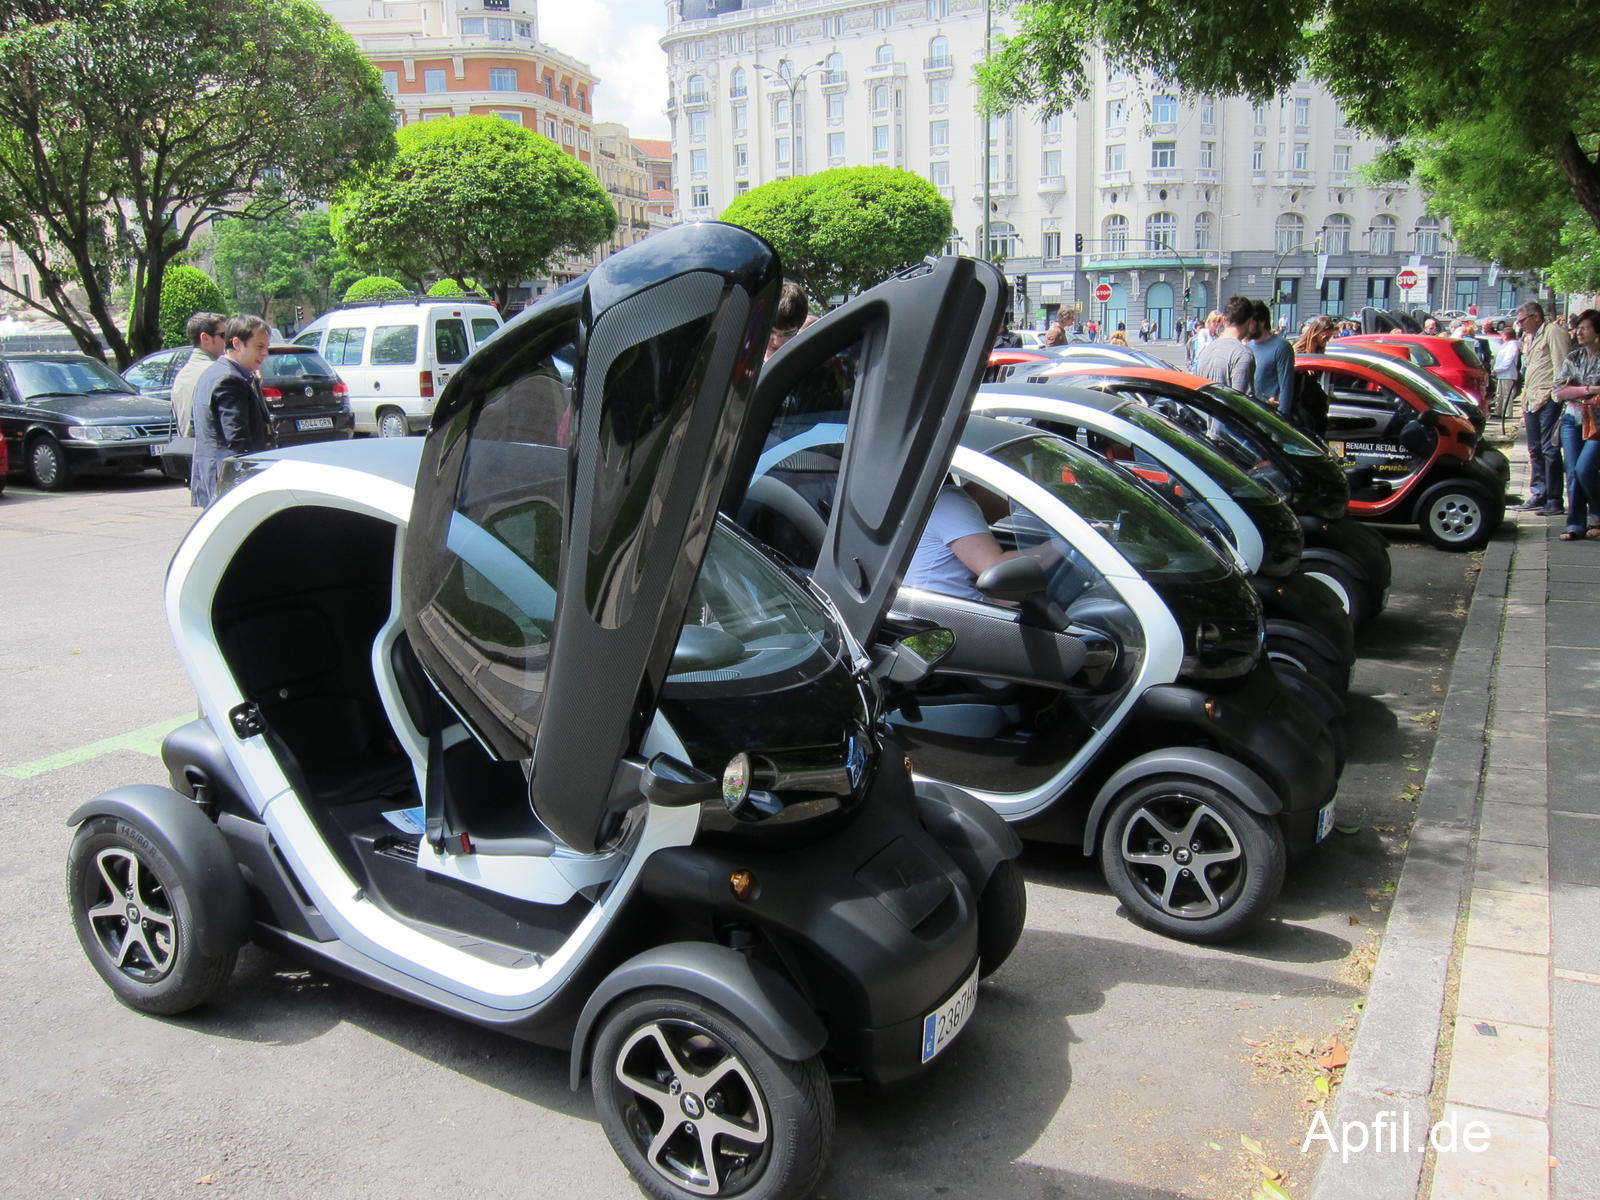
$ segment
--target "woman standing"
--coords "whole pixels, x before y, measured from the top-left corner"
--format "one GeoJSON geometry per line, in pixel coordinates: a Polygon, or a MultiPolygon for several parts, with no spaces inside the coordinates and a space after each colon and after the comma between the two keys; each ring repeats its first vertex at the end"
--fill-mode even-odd
{"type": "Polygon", "coordinates": [[[1495,404],[1498,415],[1503,419],[1511,415],[1521,376],[1521,343],[1515,331],[1502,326],[1497,328],[1501,341],[1494,351],[1492,371],[1495,382],[1495,404]]]}
{"type": "MultiPolygon", "coordinates": [[[[1296,374],[1296,397],[1291,411],[1297,424],[1320,441],[1325,440],[1329,402],[1328,394],[1314,375],[1296,374]]],[[[1308,320],[1293,347],[1296,355],[1319,355],[1324,353],[1329,342],[1334,338],[1338,325],[1331,316],[1320,314],[1308,320]]]]}
{"type": "Polygon", "coordinates": [[[1589,309],[1579,314],[1575,322],[1577,346],[1570,352],[1556,378],[1554,397],[1564,403],[1559,422],[1559,435],[1568,482],[1566,529],[1559,537],[1565,541],[1600,538],[1600,440],[1585,439],[1583,428],[1587,409],[1591,431],[1595,428],[1597,399],[1600,395],[1600,311],[1589,309]]]}

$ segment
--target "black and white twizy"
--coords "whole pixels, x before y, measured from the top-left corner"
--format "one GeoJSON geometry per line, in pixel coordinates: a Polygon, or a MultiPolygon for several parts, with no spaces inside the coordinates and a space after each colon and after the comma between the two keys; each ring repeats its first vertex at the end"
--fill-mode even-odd
{"type": "MultiPolygon", "coordinates": [[[[540,1043],[570,1047],[573,1087],[588,1073],[605,1133],[644,1189],[658,1198],[804,1196],[820,1177],[834,1127],[829,1074],[889,1085],[917,1075],[948,1047],[974,1009],[977,983],[1010,953],[1024,920],[1017,837],[986,807],[954,788],[915,784],[885,720],[884,688],[926,669],[909,642],[871,659],[825,597],[715,514],[730,469],[754,460],[769,422],[751,399],[781,275],[771,248],[746,231],[708,223],[678,227],[620,253],[511,323],[450,381],[428,437],[313,446],[248,458],[178,550],[167,581],[168,620],[207,717],[173,733],[163,747],[172,787],[125,786],[79,807],[68,872],[70,908],[84,952],[120,1000],[148,1013],[180,1013],[217,993],[248,937],[397,996],[540,1043]]],[[[996,317],[917,368],[930,397],[976,374],[997,323],[1002,281],[988,264],[948,260],[920,295],[996,317]]]]}

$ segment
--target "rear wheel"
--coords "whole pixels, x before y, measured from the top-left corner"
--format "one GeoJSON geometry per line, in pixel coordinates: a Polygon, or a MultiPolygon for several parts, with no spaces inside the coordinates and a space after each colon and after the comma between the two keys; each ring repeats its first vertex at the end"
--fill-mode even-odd
{"type": "Polygon", "coordinates": [[[72,472],[64,451],[55,439],[47,435],[41,434],[34,438],[26,447],[26,469],[31,482],[36,488],[46,491],[60,491],[68,487],[72,479],[72,472]]]}
{"type": "Polygon", "coordinates": [[[1303,568],[1304,576],[1318,581],[1332,593],[1349,616],[1352,626],[1358,626],[1373,615],[1366,588],[1353,572],[1336,562],[1307,560],[1303,568]]]}
{"type": "Polygon", "coordinates": [[[1158,932],[1188,941],[1216,942],[1235,937],[1263,918],[1283,883],[1286,855],[1284,840],[1276,823],[1255,813],[1227,791],[1184,776],[1159,776],[1132,784],[1111,802],[1101,838],[1101,864],[1109,885],[1135,921],[1158,932]]]}
{"type": "Polygon", "coordinates": [[[827,1074],[817,1057],[796,1063],[774,1056],[747,1028],[720,1007],[684,992],[658,989],[624,1001],[606,1017],[597,1036],[591,1068],[593,1094],[601,1122],[615,1151],[647,1193],[661,1200],[731,1196],[763,1200],[795,1200],[808,1194],[821,1176],[832,1141],[835,1108],[827,1074]]]}
{"type": "Polygon", "coordinates": [[[1457,552],[1474,550],[1485,544],[1503,515],[1503,503],[1494,501],[1480,488],[1470,483],[1448,481],[1431,487],[1418,502],[1417,522],[1425,538],[1436,547],[1457,552]]]}
{"type": "Polygon", "coordinates": [[[978,944],[981,978],[988,978],[1007,960],[1017,944],[1025,924],[1026,914],[1026,895],[1023,875],[1016,859],[1006,859],[996,866],[978,899],[978,944]]]}
{"type": "Polygon", "coordinates": [[[1274,663],[1297,667],[1342,696],[1349,690],[1350,670],[1336,660],[1301,640],[1281,634],[1267,633],[1265,647],[1269,659],[1274,663]]]}
{"type": "Polygon", "coordinates": [[[378,415],[377,432],[380,437],[403,437],[409,435],[409,428],[405,415],[397,409],[383,409],[378,415]]]}
{"type": "Polygon", "coordinates": [[[204,917],[197,899],[200,890],[137,824],[120,818],[98,817],[85,822],[74,837],[68,856],[68,892],[75,932],[92,965],[122,1002],[137,1010],[160,1015],[180,1014],[216,996],[227,982],[236,958],[237,945],[220,954],[204,952],[197,934],[204,917]]]}

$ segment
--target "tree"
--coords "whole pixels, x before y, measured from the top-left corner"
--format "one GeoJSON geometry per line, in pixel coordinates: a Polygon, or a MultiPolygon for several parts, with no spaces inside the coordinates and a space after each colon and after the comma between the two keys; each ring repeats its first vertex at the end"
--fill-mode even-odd
{"type": "Polygon", "coordinates": [[[360,278],[351,284],[343,298],[346,303],[361,303],[385,300],[404,299],[412,294],[411,289],[399,281],[382,275],[370,275],[360,278]]]}
{"type": "Polygon", "coordinates": [[[488,300],[487,293],[472,279],[458,281],[451,279],[441,279],[427,289],[427,296],[446,299],[466,298],[488,300]]]}
{"type": "Polygon", "coordinates": [[[802,285],[817,304],[864,289],[940,250],[953,230],[950,207],[936,187],[912,173],[896,168],[876,166],[838,169],[771,182],[738,196],[722,215],[724,220],[754,231],[772,244],[783,262],[786,275],[802,285]]]}
{"type": "Polygon", "coordinates": [[[315,313],[321,311],[364,273],[333,245],[327,209],[319,208],[299,213],[279,208],[259,216],[250,211],[219,221],[215,227],[214,261],[219,284],[232,299],[234,311],[248,311],[268,316],[277,309],[284,318],[294,306],[309,304],[315,313]]]}
{"type": "MultiPolygon", "coordinates": [[[[1443,140],[1468,116],[1486,113],[1493,119],[1495,139],[1476,148],[1559,175],[1571,200],[1600,229],[1600,11],[1555,0],[1531,0],[1510,7],[1496,0],[1414,0],[1398,7],[1383,0],[1277,0],[1245,11],[1188,0],[1153,5],[1129,0],[1034,0],[1017,9],[1018,29],[979,72],[985,107],[991,111],[1032,104],[1056,113],[1087,92],[1089,56],[1102,46],[1108,61],[1197,93],[1240,94],[1262,100],[1283,91],[1305,70],[1324,81],[1355,123],[1380,138],[1410,144],[1415,152],[1443,140]]],[[[1463,189],[1472,186],[1469,172],[1459,177],[1463,189]]]]}
{"type": "Polygon", "coordinates": [[[392,162],[370,173],[348,190],[333,212],[334,239],[354,260],[372,267],[384,263],[417,282],[436,273],[461,285],[468,277],[479,280],[503,306],[514,284],[543,274],[556,256],[585,253],[611,236],[618,223],[614,207],[592,171],[544,137],[495,117],[464,116],[409,125],[398,132],[398,151],[392,162]]]}
{"type": "Polygon", "coordinates": [[[217,283],[203,271],[191,266],[177,265],[168,269],[163,276],[160,307],[160,323],[163,347],[187,345],[186,323],[197,312],[224,312],[226,301],[217,283]]]}
{"type": "Polygon", "coordinates": [[[86,352],[98,355],[102,338],[120,366],[160,345],[159,302],[164,271],[211,218],[253,204],[258,212],[330,194],[350,173],[382,162],[393,150],[391,105],[376,71],[347,35],[309,0],[10,0],[0,7],[0,233],[26,257],[39,287],[36,296],[0,283],[1,289],[63,323],[86,352]],[[112,295],[124,280],[131,280],[131,307],[124,326],[113,309],[112,295]]]}

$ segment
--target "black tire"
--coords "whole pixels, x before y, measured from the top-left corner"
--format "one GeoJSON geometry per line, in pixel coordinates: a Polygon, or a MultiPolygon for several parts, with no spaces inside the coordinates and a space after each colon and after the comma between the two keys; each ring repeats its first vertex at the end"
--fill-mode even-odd
{"type": "Polygon", "coordinates": [[[981,978],[988,978],[1007,960],[1015,948],[1025,925],[1027,905],[1024,878],[1016,859],[1006,859],[996,866],[978,899],[978,947],[981,978]]]}
{"type": "Polygon", "coordinates": [[[1368,587],[1353,573],[1337,562],[1318,560],[1305,560],[1302,570],[1304,575],[1321,583],[1332,593],[1349,616],[1352,626],[1358,627],[1375,614],[1368,587]]]}
{"type": "Polygon", "coordinates": [[[1341,697],[1348,692],[1351,670],[1304,641],[1285,635],[1268,632],[1265,639],[1265,649],[1270,660],[1275,664],[1283,664],[1299,668],[1331,689],[1341,697]]]}
{"type": "Polygon", "coordinates": [[[382,437],[401,437],[408,436],[410,432],[406,417],[401,411],[391,408],[379,410],[377,417],[377,436],[382,437]]]}
{"type": "Polygon", "coordinates": [[[60,445],[55,439],[45,434],[40,434],[30,441],[25,448],[25,466],[29,478],[34,487],[44,491],[61,491],[69,487],[72,481],[72,470],[60,445]]]}
{"type": "Polygon", "coordinates": [[[70,845],[67,876],[68,896],[74,927],[86,956],[120,1001],[137,1010],[162,1016],[183,1013],[219,995],[231,974],[239,947],[235,945],[222,954],[204,954],[196,934],[203,916],[195,904],[197,888],[134,822],[103,815],[83,822],[70,845]]]}
{"type": "Polygon", "coordinates": [[[601,1122],[615,1151],[646,1193],[660,1200],[688,1200],[692,1197],[738,1196],[756,1200],[790,1200],[808,1195],[821,1177],[832,1143],[835,1116],[832,1089],[819,1057],[796,1063],[773,1056],[741,1023],[719,1007],[685,992],[651,989],[623,999],[604,1018],[596,1038],[591,1064],[592,1091],[601,1122]],[[678,1128],[651,1153],[661,1131],[669,1124],[678,1128]],[[748,1139],[726,1131],[737,1127],[749,1132],[748,1139]]]}
{"type": "Polygon", "coordinates": [[[1437,548],[1457,552],[1474,550],[1485,544],[1503,516],[1503,501],[1496,501],[1482,489],[1471,483],[1451,480],[1435,485],[1423,494],[1416,507],[1416,521],[1424,537],[1437,548]]]}
{"type": "Polygon", "coordinates": [[[1133,921],[1162,934],[1191,942],[1220,942],[1237,936],[1263,918],[1282,886],[1286,860],[1285,842],[1277,824],[1256,814],[1228,792],[1196,779],[1174,775],[1153,777],[1130,785],[1109,805],[1101,837],[1101,864],[1108,883],[1133,921]],[[1193,871],[1196,853],[1213,857],[1199,872],[1193,871]]]}

